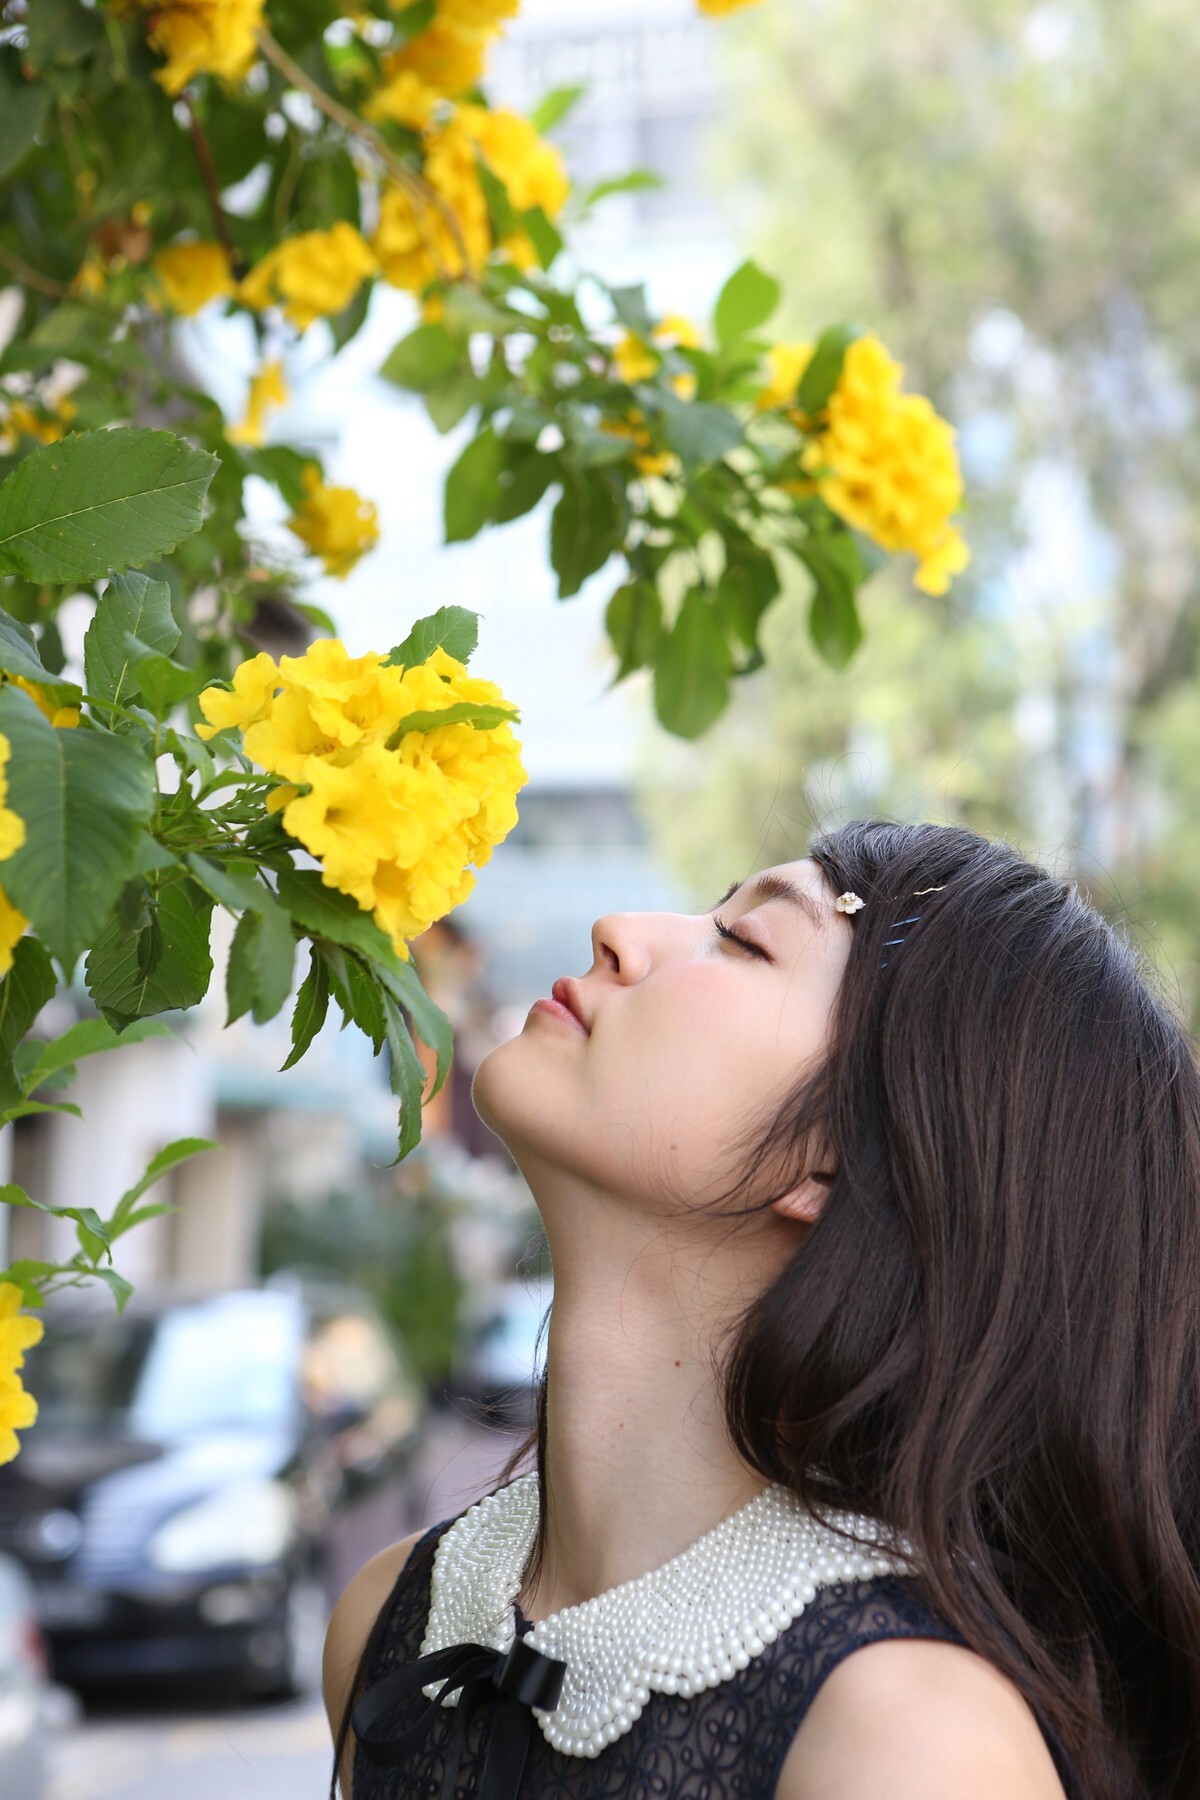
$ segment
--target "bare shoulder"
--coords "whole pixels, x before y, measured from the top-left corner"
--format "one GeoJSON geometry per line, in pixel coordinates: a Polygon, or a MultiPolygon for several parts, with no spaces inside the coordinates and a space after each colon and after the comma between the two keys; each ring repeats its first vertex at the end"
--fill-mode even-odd
{"type": "MultiPolygon", "coordinates": [[[[322,1684],[326,1710],[335,1740],[340,1729],[350,1695],[354,1675],[368,1637],[380,1611],[422,1533],[417,1532],[387,1547],[368,1560],[349,1582],[333,1607],[325,1639],[322,1673],[322,1684]]],[[[340,1771],[343,1795],[349,1795],[349,1756],[340,1771]]]]}
{"type": "Polygon", "coordinates": [[[1064,1791],[1033,1711],[1016,1685],[984,1658],[961,1645],[931,1639],[890,1639],[861,1647],[845,1658],[823,1683],[790,1748],[776,1788],[776,1800],[925,1800],[934,1793],[942,1800],[1064,1800],[1064,1791]]]}

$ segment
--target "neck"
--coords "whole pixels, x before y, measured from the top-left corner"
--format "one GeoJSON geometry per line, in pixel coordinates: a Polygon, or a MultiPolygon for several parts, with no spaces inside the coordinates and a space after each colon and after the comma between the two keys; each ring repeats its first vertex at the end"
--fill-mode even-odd
{"type": "Polygon", "coordinates": [[[585,1213],[590,1229],[549,1232],[556,1285],[547,1349],[548,1409],[544,1480],[547,1520],[539,1572],[518,1597],[524,1614],[536,1621],[646,1573],[680,1553],[769,1484],[737,1454],[729,1440],[719,1387],[720,1333],[766,1284],[795,1236],[774,1232],[682,1241],[658,1220],[650,1232],[643,1218],[603,1219],[592,1209],[585,1213]]]}

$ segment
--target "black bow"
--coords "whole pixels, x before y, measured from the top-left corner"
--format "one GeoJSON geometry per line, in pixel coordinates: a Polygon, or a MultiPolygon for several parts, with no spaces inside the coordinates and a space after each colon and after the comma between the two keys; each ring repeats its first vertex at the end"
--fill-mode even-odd
{"type": "Polygon", "coordinates": [[[423,1746],[440,1714],[445,1693],[461,1686],[453,1732],[448,1747],[440,1800],[454,1800],[459,1763],[470,1721],[479,1705],[490,1697],[496,1699],[496,1710],[477,1800],[516,1800],[535,1723],[531,1707],[552,1711],[557,1708],[567,1664],[537,1651],[519,1636],[506,1653],[474,1642],[451,1646],[398,1667],[367,1690],[354,1707],[351,1719],[354,1734],[364,1754],[377,1765],[396,1768],[423,1746]],[[371,1727],[401,1699],[441,1679],[442,1685],[414,1725],[400,1736],[372,1735],[371,1727]]]}

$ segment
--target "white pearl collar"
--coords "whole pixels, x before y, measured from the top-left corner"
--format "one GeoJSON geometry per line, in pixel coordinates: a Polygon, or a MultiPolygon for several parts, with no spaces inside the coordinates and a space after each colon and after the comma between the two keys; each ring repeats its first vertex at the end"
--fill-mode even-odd
{"type": "MultiPolygon", "coordinates": [[[[556,1710],[531,1709],[549,1743],[563,1753],[591,1758],[629,1730],[654,1692],[690,1696],[735,1675],[800,1615],[821,1585],[911,1571],[903,1556],[889,1553],[887,1528],[862,1515],[830,1515],[857,1540],[852,1546],[812,1516],[789,1489],[773,1484],[661,1567],[535,1623],[525,1639],[535,1649],[568,1665],[556,1710]]],[[[534,1471],[473,1505],[448,1528],[437,1545],[431,1577],[431,1604],[421,1655],[469,1641],[507,1652],[516,1634],[514,1604],[537,1528],[538,1477],[534,1471]]],[[[434,1699],[441,1684],[433,1682],[422,1691],[434,1699]]],[[[452,1691],[443,1704],[457,1704],[459,1690],[452,1691]]],[[[912,1559],[909,1543],[901,1537],[899,1547],[912,1559]]]]}

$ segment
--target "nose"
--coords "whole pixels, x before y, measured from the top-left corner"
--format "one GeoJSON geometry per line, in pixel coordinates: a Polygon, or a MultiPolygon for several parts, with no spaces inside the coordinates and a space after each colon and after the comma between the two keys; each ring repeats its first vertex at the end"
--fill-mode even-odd
{"type": "Polygon", "coordinates": [[[626,913],[609,913],[596,920],[592,928],[593,966],[610,970],[622,983],[634,984],[649,972],[656,958],[669,950],[671,943],[681,941],[688,922],[684,916],[664,913],[626,913]]]}

